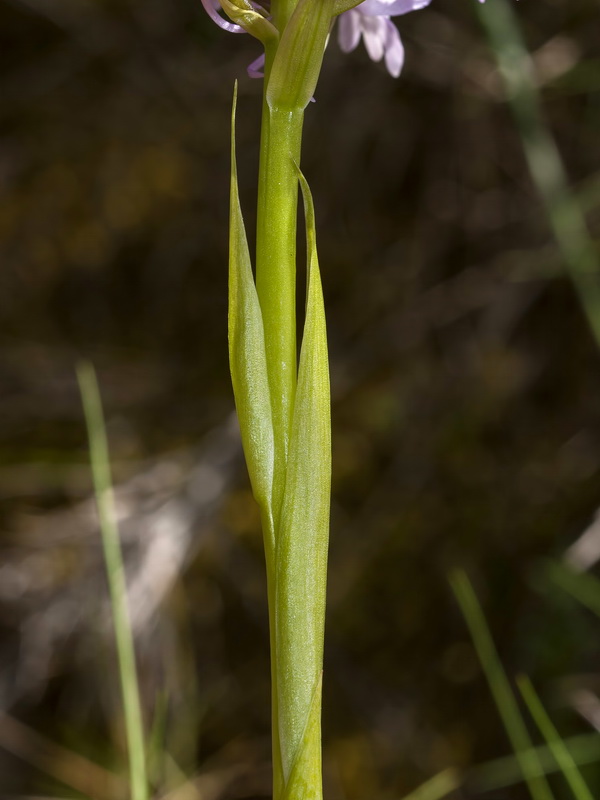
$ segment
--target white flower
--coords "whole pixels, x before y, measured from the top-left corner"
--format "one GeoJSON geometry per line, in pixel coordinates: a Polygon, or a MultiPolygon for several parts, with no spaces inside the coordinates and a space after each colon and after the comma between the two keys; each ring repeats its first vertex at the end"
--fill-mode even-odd
{"type": "Polygon", "coordinates": [[[394,77],[399,77],[404,61],[404,49],[398,30],[390,18],[426,7],[432,0],[365,0],[359,6],[343,13],[338,21],[338,39],[341,49],[345,52],[350,52],[357,47],[362,36],[368,54],[373,61],[379,61],[384,58],[389,73],[394,77]]]}

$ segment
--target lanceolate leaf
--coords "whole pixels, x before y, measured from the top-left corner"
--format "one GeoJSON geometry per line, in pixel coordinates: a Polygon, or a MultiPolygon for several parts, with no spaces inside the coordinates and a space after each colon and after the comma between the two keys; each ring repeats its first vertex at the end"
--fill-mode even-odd
{"type": "Polygon", "coordinates": [[[290,799],[320,797],[320,763],[314,761],[320,754],[319,731],[314,722],[309,723],[317,686],[321,680],[329,519],[331,456],[329,375],[324,308],[316,247],[314,212],[309,187],[300,174],[306,216],[308,267],[307,310],[301,353],[289,451],[286,481],[277,541],[276,617],[279,727],[284,781],[289,784],[297,759],[314,759],[310,774],[319,773],[318,786],[301,794],[290,788],[290,799]]]}
{"type": "Polygon", "coordinates": [[[230,208],[229,272],[229,306],[228,323],[230,368],[243,445],[254,496],[262,510],[269,529],[265,531],[267,550],[273,552],[274,544],[271,503],[272,496],[274,443],[262,315],[254,282],[248,245],[239,199],[235,147],[235,116],[237,100],[237,87],[236,83],[232,114],[232,131],[230,208]]]}

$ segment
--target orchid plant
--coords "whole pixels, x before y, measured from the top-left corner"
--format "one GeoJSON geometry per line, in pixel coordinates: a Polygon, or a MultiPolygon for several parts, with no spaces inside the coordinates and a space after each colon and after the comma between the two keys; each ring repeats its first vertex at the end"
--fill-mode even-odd
{"type": "Polygon", "coordinates": [[[232,381],[242,440],[254,496],[260,508],[265,547],[271,654],[272,704],[273,796],[275,800],[318,800],[322,797],[320,716],[330,492],[331,450],[329,375],[324,307],[316,245],[315,216],[310,189],[299,168],[304,113],[315,93],[325,51],[334,25],[342,51],[353,51],[362,39],[372,61],[384,59],[388,72],[397,78],[404,63],[404,47],[392,18],[426,7],[431,0],[251,0],[201,0],[208,15],[225,31],[250,34],[261,42],[264,52],[247,68],[250,76],[264,79],[254,279],[238,192],[235,147],[236,90],[232,118],[229,269],[229,350],[232,381]],[[299,363],[296,348],[296,222],[299,184],[303,195],[307,236],[307,300],[299,363]]]}

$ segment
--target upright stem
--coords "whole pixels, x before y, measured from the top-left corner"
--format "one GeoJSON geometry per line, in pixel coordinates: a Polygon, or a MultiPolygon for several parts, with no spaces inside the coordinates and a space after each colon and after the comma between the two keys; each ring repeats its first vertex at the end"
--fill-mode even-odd
{"type": "MultiPolygon", "coordinates": [[[[273,496],[274,522],[276,532],[282,502],[297,373],[296,334],[296,255],[298,180],[295,165],[300,163],[303,111],[287,111],[271,110],[265,98],[263,104],[257,214],[256,284],[263,318],[275,447],[273,496]]],[[[266,552],[271,661],[272,711],[273,799],[280,800],[284,787],[279,727],[277,669],[277,648],[275,618],[276,572],[275,553],[266,552]]],[[[265,88],[268,81],[273,53],[266,49],[265,88]]]]}
{"type": "Polygon", "coordinates": [[[296,342],[296,252],[298,185],[296,166],[300,161],[303,111],[270,109],[265,101],[263,107],[259,176],[257,232],[256,284],[263,317],[275,444],[273,503],[275,527],[277,525],[283,490],[283,478],[285,471],[296,384],[297,363],[296,342]]]}

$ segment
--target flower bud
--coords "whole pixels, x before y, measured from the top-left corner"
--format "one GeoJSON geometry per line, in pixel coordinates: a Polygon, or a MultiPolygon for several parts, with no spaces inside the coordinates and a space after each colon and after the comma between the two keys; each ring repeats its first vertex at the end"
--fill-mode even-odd
{"type": "Polygon", "coordinates": [[[279,34],[277,30],[268,19],[258,12],[248,0],[219,0],[221,6],[230,19],[264,44],[277,38],[279,34]]]}

